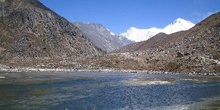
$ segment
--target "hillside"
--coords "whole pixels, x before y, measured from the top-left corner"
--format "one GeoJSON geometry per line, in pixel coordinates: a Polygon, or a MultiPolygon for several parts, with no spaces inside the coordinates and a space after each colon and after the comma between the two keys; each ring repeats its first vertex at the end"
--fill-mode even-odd
{"type": "Polygon", "coordinates": [[[135,43],[130,44],[123,47],[119,49],[114,51],[115,52],[123,53],[126,52],[131,52],[140,51],[144,51],[150,48],[158,48],[161,43],[162,42],[168,37],[168,35],[164,33],[160,33],[156,35],[148,40],[135,43]],[[157,45],[158,43],[159,45],[157,45]]]}
{"type": "Polygon", "coordinates": [[[89,41],[87,37],[75,26],[73,25],[64,18],[58,15],[52,11],[36,0],[2,0],[1,3],[1,9],[3,10],[1,14],[0,21],[0,60],[24,59],[29,58],[52,58],[85,56],[93,55],[98,54],[103,52],[89,41]]]}

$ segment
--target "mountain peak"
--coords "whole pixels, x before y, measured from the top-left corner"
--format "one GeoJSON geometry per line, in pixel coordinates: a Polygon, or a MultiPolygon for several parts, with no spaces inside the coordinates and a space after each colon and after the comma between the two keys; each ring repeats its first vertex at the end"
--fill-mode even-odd
{"type": "Polygon", "coordinates": [[[192,22],[181,18],[177,18],[173,23],[170,24],[188,24],[186,23],[191,24],[195,24],[193,23],[192,22]]]}
{"type": "Polygon", "coordinates": [[[181,18],[178,18],[173,22],[178,23],[185,22],[188,21],[181,18]]]}
{"type": "Polygon", "coordinates": [[[131,27],[127,30],[133,31],[131,30],[137,30],[137,28],[135,27],[131,27]]]}
{"type": "Polygon", "coordinates": [[[171,34],[179,31],[184,31],[189,29],[195,25],[195,24],[189,21],[185,20],[181,18],[177,18],[174,22],[170,24],[163,29],[163,32],[167,34],[171,34]]]}

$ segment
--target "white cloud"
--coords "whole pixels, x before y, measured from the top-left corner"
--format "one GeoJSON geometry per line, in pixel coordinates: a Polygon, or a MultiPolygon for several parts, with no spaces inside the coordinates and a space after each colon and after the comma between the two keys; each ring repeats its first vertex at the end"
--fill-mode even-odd
{"type": "Polygon", "coordinates": [[[219,12],[217,11],[211,11],[204,13],[198,12],[194,12],[193,14],[195,17],[195,21],[198,22],[202,21],[203,20],[209,16],[213,14],[219,12]]]}

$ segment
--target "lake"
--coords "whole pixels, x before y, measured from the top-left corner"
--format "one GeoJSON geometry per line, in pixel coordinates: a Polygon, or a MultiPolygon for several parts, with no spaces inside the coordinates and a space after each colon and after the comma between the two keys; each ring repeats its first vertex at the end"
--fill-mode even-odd
{"type": "Polygon", "coordinates": [[[190,110],[188,109],[199,110],[203,109],[206,110],[220,109],[220,77],[202,76],[176,75],[153,74],[137,73],[102,72],[83,72],[53,73],[36,73],[30,73],[1,73],[0,86],[0,109],[3,110],[190,110]]]}

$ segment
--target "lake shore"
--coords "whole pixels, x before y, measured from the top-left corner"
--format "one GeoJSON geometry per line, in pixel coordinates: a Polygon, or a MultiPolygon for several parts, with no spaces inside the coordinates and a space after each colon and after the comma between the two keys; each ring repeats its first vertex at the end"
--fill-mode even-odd
{"type": "Polygon", "coordinates": [[[34,68],[30,67],[12,68],[4,65],[0,65],[0,83],[17,83],[15,82],[24,83],[35,83],[48,81],[65,80],[74,77],[74,75],[70,73],[78,73],[89,72],[100,73],[98,72],[107,73],[111,73],[115,72],[124,73],[132,73],[155,74],[161,74],[176,75],[180,74],[183,75],[196,76],[201,75],[199,76],[215,77],[219,78],[220,77],[220,73],[176,73],[160,71],[142,70],[128,70],[110,69],[74,69],[56,68],[34,68]]]}
{"type": "MultiPolygon", "coordinates": [[[[56,70],[50,71],[53,69],[48,69],[50,70],[40,71],[8,71],[0,72],[0,84],[26,84],[45,83],[57,81],[64,81],[82,79],[87,79],[91,78],[86,75],[88,73],[94,74],[92,75],[97,76],[108,74],[116,75],[121,74],[140,74],[165,75],[169,76],[172,75],[184,75],[189,77],[193,77],[194,78],[187,79],[183,79],[181,80],[192,81],[201,82],[213,80],[214,81],[220,81],[220,76],[216,75],[208,75],[204,76],[204,74],[189,74],[169,73],[167,71],[167,73],[152,71],[144,71],[126,70],[122,70],[124,71],[118,70],[82,70],[66,71],[68,70],[62,71],[54,71],[56,70]]],[[[144,79],[144,83],[147,82],[148,81],[152,82],[151,80],[156,81],[161,79],[150,79],[150,78],[145,81],[144,79]]],[[[134,81],[138,82],[139,80],[138,78],[138,81],[134,80],[134,81]]],[[[140,80],[143,82],[141,78],[140,80]]]]}
{"type": "MultiPolygon", "coordinates": [[[[194,75],[211,76],[215,76],[220,77],[220,73],[194,73],[196,72],[190,73],[177,73],[162,71],[143,70],[130,70],[114,69],[115,68],[108,69],[110,68],[106,69],[76,69],[60,68],[41,68],[25,67],[16,67],[18,68],[13,67],[13,68],[8,66],[2,65],[0,65],[0,72],[115,72],[132,73],[138,73],[155,74],[179,74],[194,75]]],[[[1,76],[0,78],[1,80],[1,76]]]]}

